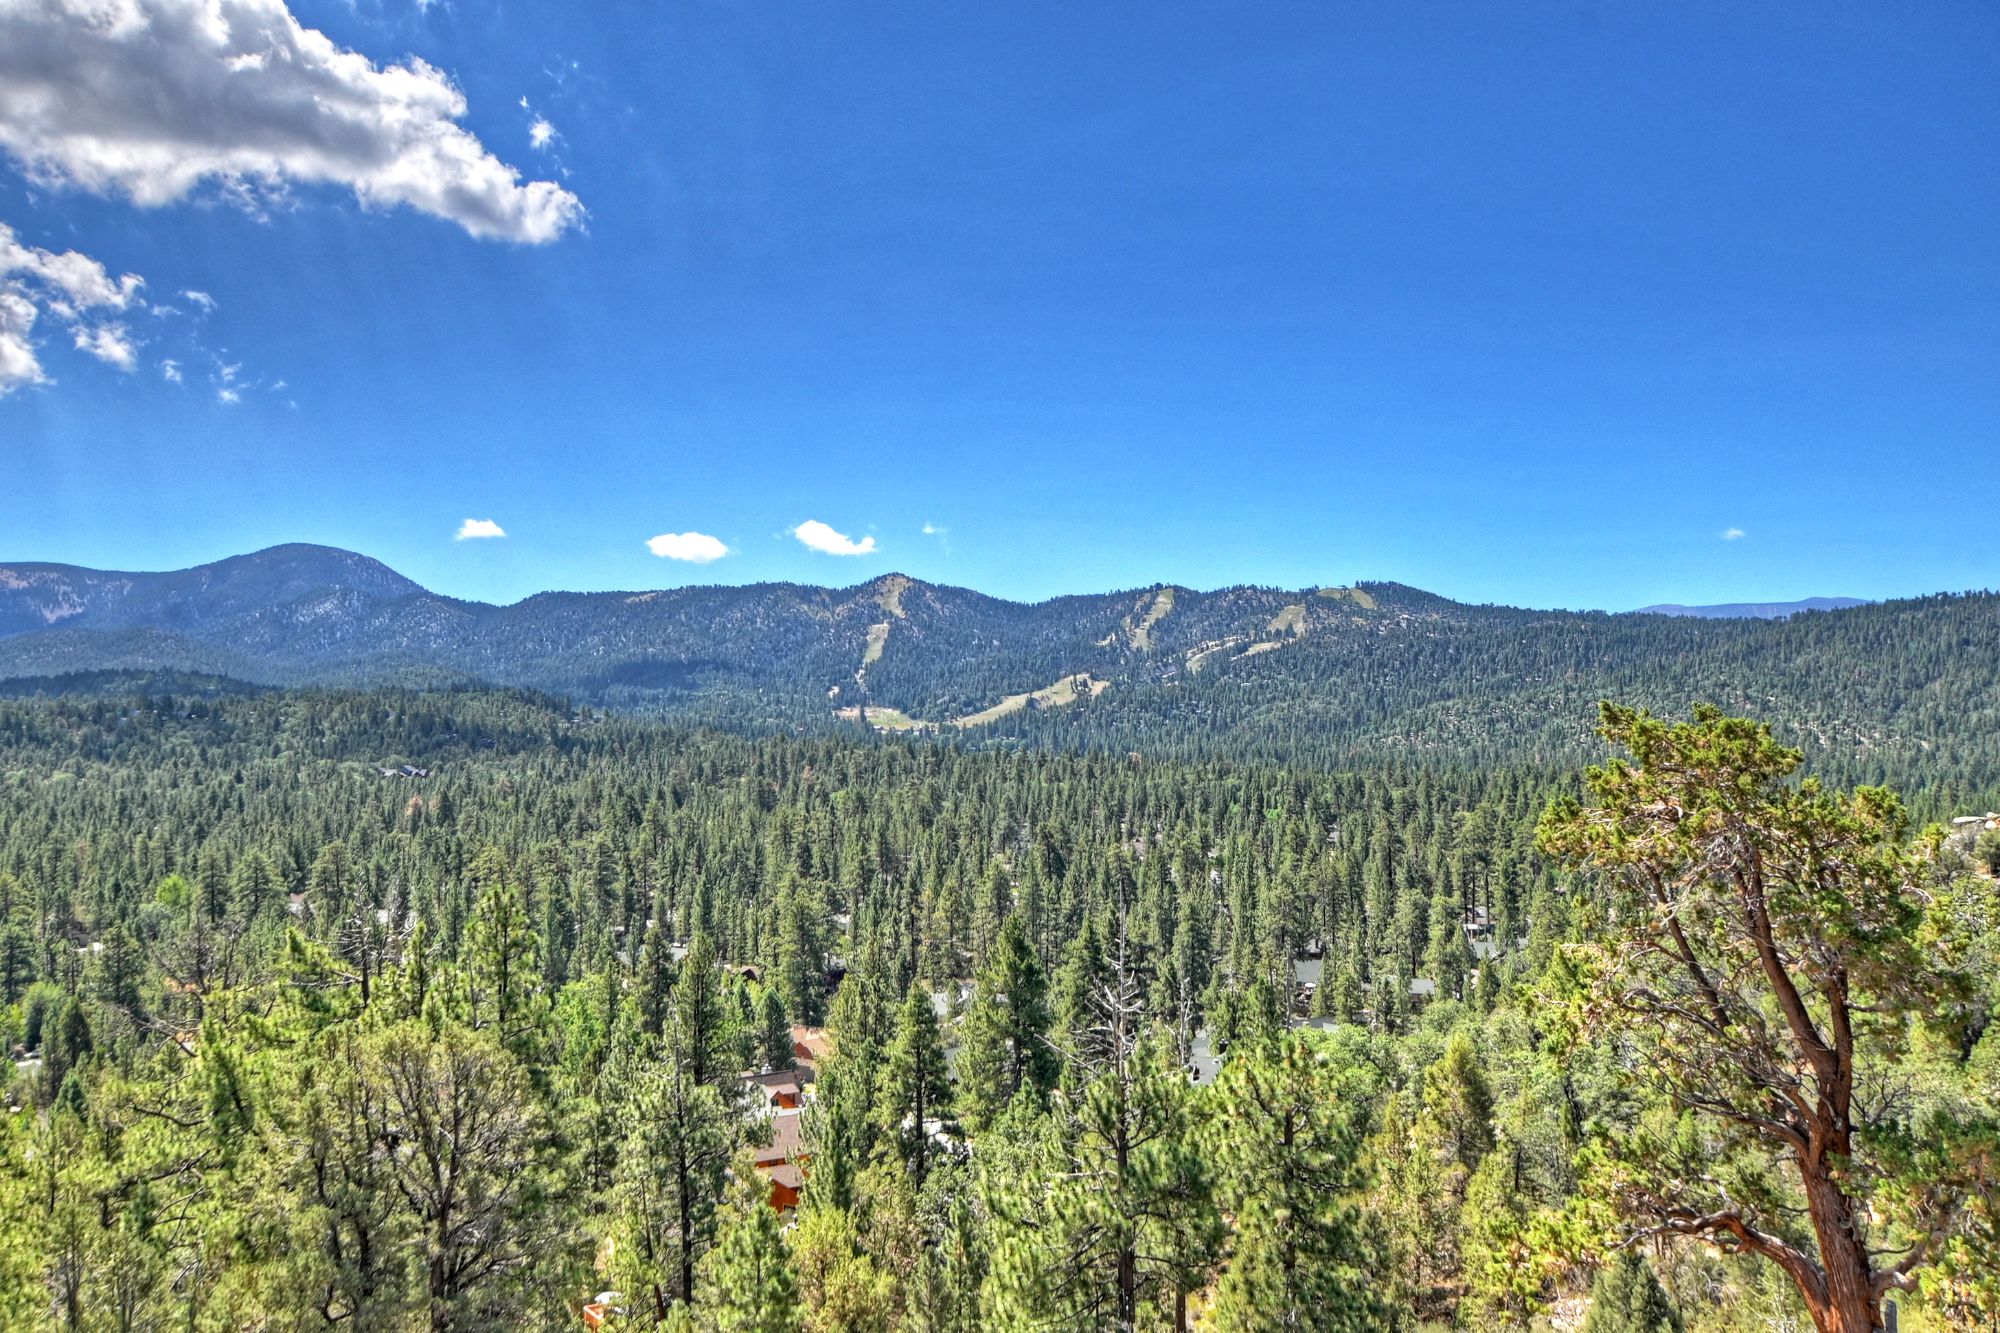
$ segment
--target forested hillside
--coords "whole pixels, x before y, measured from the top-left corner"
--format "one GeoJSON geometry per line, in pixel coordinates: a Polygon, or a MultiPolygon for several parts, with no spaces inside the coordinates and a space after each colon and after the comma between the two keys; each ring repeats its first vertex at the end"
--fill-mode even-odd
{"type": "MultiPolygon", "coordinates": [[[[0,1025],[14,1050],[0,1163],[0,1324],[73,1328],[642,1328],[738,1330],[1513,1327],[1590,1308],[1591,1330],[1802,1328],[1803,1298],[1781,1268],[1738,1245],[1618,1244],[1639,1230],[1632,1144],[1692,1156],[1772,1234],[1816,1254],[1781,1156],[1683,1113],[1641,1034],[1591,1019],[1594,969],[1631,909],[1597,870],[1580,799],[1610,799],[1565,768],[1379,763],[1337,771],[841,736],[745,738],[625,718],[518,692],[112,693],[0,700],[0,1025]],[[1571,813],[1536,832],[1552,797],[1571,813]]],[[[1995,908],[1996,835],[1919,853],[1925,906],[1866,926],[1881,949],[1926,930],[1926,964],[1959,988],[1864,1048],[1899,1091],[1889,1121],[1866,1110],[1872,1239],[1923,1258],[1923,1290],[1903,1293],[1905,1330],[1982,1327],[1993,1316],[1991,1184],[1933,1133],[1943,1114],[1972,1146],[1996,1112],[1995,908]]],[[[1904,837],[1890,822],[1841,854],[1857,866],[1904,837]]],[[[1952,677],[1944,642],[1911,654],[1952,677]]],[[[1883,879],[1867,902],[1916,901],[1883,879]]]]}
{"type": "Polygon", "coordinates": [[[1164,587],[1019,604],[892,575],[840,591],[787,584],[594,594],[546,593],[504,608],[437,597],[361,555],[293,545],[171,574],[113,574],[40,564],[0,567],[0,678],[69,689],[60,676],[114,669],[195,672],[265,684],[440,685],[481,682],[535,688],[623,710],[765,733],[897,730],[1184,758],[1231,758],[1325,766],[1407,760],[1481,766],[1580,762],[1591,753],[1595,701],[1612,696],[1677,714],[1702,700],[1786,724],[1820,770],[1851,781],[1935,776],[1962,786],[1990,783],[2000,758],[2000,596],[1938,596],[1759,620],[1540,611],[1465,605],[1393,583],[1296,590],[1242,587],[1206,592],[1164,587]]]}

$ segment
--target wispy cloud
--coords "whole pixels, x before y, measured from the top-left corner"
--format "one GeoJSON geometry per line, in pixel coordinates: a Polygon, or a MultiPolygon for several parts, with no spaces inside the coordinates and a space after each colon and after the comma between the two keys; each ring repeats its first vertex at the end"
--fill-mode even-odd
{"type": "MultiPolygon", "coordinates": [[[[24,244],[7,224],[0,221],[0,398],[20,386],[47,382],[34,339],[35,324],[44,313],[68,326],[77,349],[129,370],[136,358],[135,344],[121,323],[95,323],[107,312],[123,312],[136,303],[144,280],[131,273],[114,278],[102,262],[74,250],[58,252],[24,244]]],[[[5,98],[4,82],[0,82],[0,98],[5,98]]]]}
{"type": "Polygon", "coordinates": [[[98,359],[128,372],[135,368],[137,357],[136,347],[123,324],[106,324],[91,328],[77,328],[74,333],[74,346],[98,359]]]}
{"type": "Polygon", "coordinates": [[[876,541],[872,535],[856,541],[818,520],[809,520],[795,527],[792,535],[810,549],[824,554],[836,556],[857,556],[871,554],[876,550],[876,541]]]}
{"type": "Polygon", "coordinates": [[[730,548],[718,538],[704,533],[691,531],[683,533],[664,533],[648,539],[645,544],[655,556],[697,564],[706,564],[730,554],[730,548]]]}
{"type": "Polygon", "coordinates": [[[35,352],[32,334],[39,312],[35,303],[24,293],[0,280],[0,397],[21,386],[42,383],[47,379],[35,352]]]}
{"type": "Polygon", "coordinates": [[[211,313],[216,307],[216,303],[213,297],[205,291],[194,289],[186,289],[181,292],[182,297],[198,307],[204,313],[211,313]]]}
{"type": "Polygon", "coordinates": [[[126,310],[144,285],[144,280],[133,273],[114,278],[101,262],[77,251],[56,252],[20,243],[11,227],[0,222],[0,276],[34,281],[43,291],[50,310],[65,318],[76,318],[81,312],[97,309],[126,310]]]}
{"type": "Polygon", "coordinates": [[[0,3],[0,145],[36,183],[124,197],[148,208],[176,202],[205,187],[254,211],[288,201],[292,186],[324,184],[349,189],[365,209],[404,206],[455,223],[473,236],[534,244],[552,241],[584,219],[581,201],[554,181],[526,181],[460,124],[468,109],[465,96],[446,74],[416,57],[385,67],[299,22],[283,0],[122,0],[118,3],[0,3]]]}
{"type": "Polygon", "coordinates": [[[545,149],[556,136],[555,127],[545,118],[537,117],[529,127],[529,138],[531,146],[536,149],[545,149]]]}
{"type": "Polygon", "coordinates": [[[501,526],[495,520],[466,518],[455,533],[454,540],[485,539],[502,538],[507,535],[501,526]]]}
{"type": "Polygon", "coordinates": [[[942,537],[949,535],[949,529],[944,526],[929,522],[925,522],[921,528],[922,534],[927,536],[942,537]]]}
{"type": "Polygon", "coordinates": [[[1720,533],[1720,538],[1725,541],[1735,541],[1743,539],[1747,534],[1742,528],[1731,526],[1720,533]]]}

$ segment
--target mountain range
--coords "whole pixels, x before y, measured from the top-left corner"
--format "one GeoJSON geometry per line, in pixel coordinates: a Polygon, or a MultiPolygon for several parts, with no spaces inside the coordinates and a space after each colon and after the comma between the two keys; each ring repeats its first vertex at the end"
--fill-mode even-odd
{"type": "Polygon", "coordinates": [[[0,564],[0,681],[107,672],[190,673],[269,686],[518,685],[594,704],[752,730],[838,728],[937,732],[979,741],[1062,741],[1123,750],[1337,760],[1358,751],[1558,761],[1589,747],[1595,700],[1609,695],[1675,711],[1703,699],[1789,723],[1797,735],[1868,772],[1894,769],[1896,755],[1957,745],[1971,764],[2000,726],[2000,597],[1980,592],[1798,611],[1781,619],[1534,610],[1468,605],[1392,582],[1298,589],[1237,586],[1207,592],[1165,585],[1022,604],[891,574],[840,590],[785,583],[602,593],[547,592],[504,607],[439,596],[363,554],[290,544],[173,573],[108,572],[47,563],[0,564]]]}
{"type": "Polygon", "coordinates": [[[1781,619],[1803,611],[1824,611],[1839,610],[1867,604],[1865,599],[1842,597],[1811,597],[1795,601],[1781,602],[1736,603],[1703,605],[1657,604],[1641,608],[1638,613],[1721,619],[1741,619],[1746,618],[1781,619]]]}

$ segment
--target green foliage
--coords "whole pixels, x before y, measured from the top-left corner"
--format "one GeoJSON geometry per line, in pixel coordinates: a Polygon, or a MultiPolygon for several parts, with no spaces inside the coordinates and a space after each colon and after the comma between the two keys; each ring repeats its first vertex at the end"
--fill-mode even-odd
{"type": "Polygon", "coordinates": [[[614,1235],[615,1270],[627,1299],[648,1309],[654,1319],[666,1319],[677,1305],[694,1301],[696,1268],[714,1244],[725,1173],[741,1130],[713,1086],[696,1082],[678,1061],[644,1064],[621,1094],[623,1138],[615,1160],[612,1205],[618,1222],[614,1235]]]}
{"type": "MultiPolygon", "coordinates": [[[[1103,1324],[1118,1330],[1136,1330],[1142,1317],[1180,1308],[1205,1282],[1222,1230],[1207,1163],[1196,1145],[1194,1094],[1160,1042],[1135,1040],[1116,1012],[1104,1014],[1106,1057],[1076,1098],[1061,1098],[1046,1127],[1029,1130],[1022,1173],[995,1181],[992,1209],[996,1215],[993,1270],[996,1307],[1004,1320],[1103,1324]]],[[[1014,1114],[1034,1115],[1025,1096],[1014,1114]]]]}
{"type": "Polygon", "coordinates": [[[1056,1082],[1059,1062],[1049,1041],[1050,1017],[1046,977],[1029,941],[1024,919],[1017,914],[1008,917],[976,982],[972,1002],[961,1029],[962,1051],[959,1062],[961,1097],[968,1123],[976,1129],[991,1123],[1025,1089],[1038,1106],[1056,1082]]]}
{"type": "Polygon", "coordinates": [[[1205,1138],[1215,1170],[1217,1202],[1232,1219],[1232,1241],[1216,1297],[1215,1320],[1219,1330],[1269,1329],[1372,1330],[1386,1326],[1391,1316],[1379,1293],[1379,1258],[1358,1204],[1361,1108],[1346,1099],[1346,1081],[1331,1049],[1303,1033],[1293,1033],[1243,1052],[1229,1060],[1215,1088],[1205,1138]]]}
{"type": "Polygon", "coordinates": [[[1583,1327],[1583,1333],[1682,1333],[1683,1323],[1643,1256],[1631,1249],[1622,1250],[1599,1275],[1591,1290],[1590,1308],[1583,1327]]]}
{"type": "Polygon", "coordinates": [[[1582,1022],[1632,1051],[1634,1072],[1683,1114],[1650,1114],[1609,1143],[1597,1184],[1647,1233],[1711,1237],[1769,1260],[1789,1276],[1820,1329],[1867,1333],[1879,1323],[1882,1294],[1915,1281],[1913,1274],[1962,1227],[2000,1145],[2000,1108],[1979,1095],[1967,1045],[1933,1063],[1934,1086],[1912,1096],[1875,1100],[1868,1087],[1911,1081],[1909,1042],[1929,1028],[1958,1026],[1979,981],[1927,947],[1938,879],[1949,873],[1934,838],[1911,844],[1901,803],[1882,787],[1832,794],[1813,779],[1789,783],[1803,757],[1775,740],[1767,726],[1702,707],[1691,723],[1668,724],[1638,710],[1605,705],[1602,730],[1635,757],[1589,771],[1591,806],[1560,798],[1542,821],[1543,847],[1605,877],[1610,918],[1601,936],[1570,951],[1590,995],[1582,1022]]]}
{"type": "Polygon", "coordinates": [[[898,1021],[896,1036],[888,1049],[877,1090],[876,1115],[879,1148],[907,1164],[917,1187],[921,1188],[931,1159],[940,1151],[932,1136],[944,1132],[935,1125],[949,1115],[951,1091],[949,1074],[940,1041],[937,1020],[927,994],[914,988],[905,999],[898,1021]]]}
{"type": "MultiPolygon", "coordinates": [[[[371,1329],[572,1327],[583,1298],[621,1291],[623,1328],[848,1327],[964,1333],[1031,1322],[1276,1327],[1506,1326],[1582,1289],[1604,1252],[1633,1229],[1611,1210],[1666,1173],[1763,1210],[1789,1245],[1812,1246],[1783,1156],[1676,1098],[1653,1030],[1605,1021],[1606,983],[1647,923],[1623,877],[1561,878],[1534,841],[1534,817],[1569,781],[1545,769],[1393,763],[1335,772],[868,738],[736,737],[600,716],[517,693],[219,693],[0,700],[0,1033],[19,1048],[1,1083],[0,1325],[371,1329]],[[790,1056],[788,1021],[822,1013],[835,1051],[804,1070],[805,1203],[786,1243],[762,1173],[740,1165],[736,1202],[724,1202],[730,1152],[769,1133],[738,1075],[790,1056]],[[381,773],[408,757],[430,777],[381,773]]],[[[1862,1119],[1850,1179],[1867,1187],[1869,1241],[1898,1247],[1951,1218],[1916,1270],[1904,1320],[1976,1322],[1994,1309],[1991,1139],[1999,1082],[2000,892],[1950,843],[1887,837],[1816,845],[1859,893],[1800,892],[1792,906],[1833,928],[1784,936],[1789,953],[1846,949],[1866,989],[1856,1059],[1896,1073],[1897,1115],[1862,1119]],[[1915,955],[1931,968],[1913,1005],[1883,979],[1915,955]]],[[[1791,1286],[1682,1240],[1659,1249],[1659,1274],[1695,1333],[1730,1333],[1801,1315],[1791,1286]]],[[[1774,860],[1828,828],[1899,827],[1886,800],[1844,804],[1777,780],[1730,801],[1803,800],[1774,860]]],[[[1205,608],[1189,596],[1148,631],[1161,646],[1205,608]]],[[[1735,1087],[1725,1046],[1701,1091],[1735,1087]]],[[[1238,671],[1218,660],[1190,698],[1238,671]]]]}
{"type": "Polygon", "coordinates": [[[695,935],[673,991],[674,1002],[667,1039],[667,1051],[695,1083],[725,1087],[731,1071],[728,1050],[727,1016],[723,1007],[721,979],[712,942],[706,934],[695,935]]]}
{"type": "Polygon", "coordinates": [[[736,1172],[739,1183],[724,1214],[718,1242],[703,1261],[702,1324],[718,1333],[798,1333],[801,1328],[797,1280],[790,1265],[777,1216],[765,1201],[763,1182],[748,1161],[739,1159],[736,1172]]]}
{"type": "Polygon", "coordinates": [[[791,1266],[798,1276],[799,1312],[805,1333],[888,1333],[897,1326],[898,1294],[893,1275],[883,1271],[862,1248],[858,1231],[850,1214],[835,1208],[808,1208],[788,1238],[791,1266]]]}
{"type": "Polygon", "coordinates": [[[512,1303],[507,1281],[541,1258],[533,1198],[536,1157],[544,1132],[524,1074],[492,1036],[451,1027],[435,1031],[421,1022],[407,1021],[374,1035],[362,1049],[362,1081],[366,1096],[382,1117],[376,1134],[398,1147],[387,1159],[387,1180],[407,1203],[417,1244],[411,1258],[422,1263],[422,1283],[433,1328],[474,1327],[504,1314],[512,1303]]]}
{"type": "Polygon", "coordinates": [[[796,1062],[790,1022],[782,1000],[775,988],[763,988],[758,1001],[757,1055],[760,1066],[775,1071],[792,1069],[796,1062]]]}
{"type": "Polygon", "coordinates": [[[2000,876],[2000,829],[1989,829],[1982,832],[1976,841],[1974,854],[1989,876],[2000,876]]]}

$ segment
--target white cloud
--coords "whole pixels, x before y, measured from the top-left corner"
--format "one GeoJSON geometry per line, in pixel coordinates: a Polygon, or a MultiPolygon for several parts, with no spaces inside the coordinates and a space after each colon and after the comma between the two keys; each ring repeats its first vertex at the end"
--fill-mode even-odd
{"type": "Polygon", "coordinates": [[[1742,539],[1747,535],[1744,530],[1738,527],[1730,527],[1720,534],[1721,539],[1725,541],[1734,541],[1742,539]]]}
{"type": "Polygon", "coordinates": [[[856,541],[818,520],[808,520],[794,529],[792,536],[811,549],[828,555],[843,556],[858,556],[873,553],[876,548],[875,537],[868,536],[856,541]]]}
{"type": "MultiPolygon", "coordinates": [[[[175,307],[146,300],[144,279],[129,273],[115,277],[101,262],[76,250],[58,252],[23,243],[9,225],[0,221],[0,398],[23,385],[48,383],[34,332],[43,316],[61,323],[75,349],[128,372],[137,368],[140,347],[156,341],[165,324],[152,323],[153,336],[141,337],[119,315],[144,315],[160,322],[182,312],[175,307]]],[[[182,383],[186,357],[208,355],[190,330],[173,339],[175,356],[160,358],[160,371],[166,382],[182,383]]],[[[225,404],[240,398],[239,365],[221,365],[212,382],[232,391],[217,398],[225,404]]],[[[179,294],[205,313],[216,304],[205,292],[186,290],[179,294]]],[[[0,0],[1,17],[17,0],[0,0]]]]}
{"type": "Polygon", "coordinates": [[[921,534],[928,536],[943,537],[949,535],[949,528],[929,522],[925,522],[921,528],[921,534]]]}
{"type": "Polygon", "coordinates": [[[226,405],[233,405],[240,402],[240,392],[236,389],[224,386],[217,389],[217,397],[219,402],[226,405]]]}
{"type": "Polygon", "coordinates": [[[655,556],[698,564],[706,564],[730,554],[730,548],[715,536],[691,531],[684,533],[665,533],[649,538],[645,544],[655,556]]]}
{"type": "MultiPolygon", "coordinates": [[[[135,355],[134,345],[122,324],[93,324],[93,318],[103,312],[121,312],[132,306],[144,284],[137,275],[126,274],[114,279],[101,263],[77,251],[56,252],[20,243],[11,227],[0,221],[0,397],[21,385],[47,382],[33,340],[33,329],[41,314],[49,314],[68,325],[76,347],[129,370],[135,355]]],[[[0,84],[0,99],[8,94],[0,84]]]]}
{"type": "Polygon", "coordinates": [[[123,324],[107,324],[91,328],[78,327],[74,332],[74,344],[78,350],[84,351],[100,360],[129,372],[136,366],[136,347],[123,324]]]}
{"type": "Polygon", "coordinates": [[[365,208],[405,206],[456,223],[473,236],[536,243],[552,241],[584,218],[578,197],[551,181],[525,181],[458,123],[467,112],[466,98],[444,73],[415,57],[385,67],[300,24],[282,0],[0,0],[0,144],[37,183],[121,195],[149,208],[181,200],[205,185],[252,208],[285,199],[292,185],[323,184],[350,189],[365,208]]]}
{"type": "Polygon", "coordinates": [[[8,225],[0,222],[0,276],[31,280],[42,288],[49,309],[66,318],[74,318],[85,311],[96,309],[126,310],[143,286],[143,279],[130,273],[114,280],[102,263],[77,251],[55,252],[23,244],[8,225]]]}
{"type": "Polygon", "coordinates": [[[19,290],[0,281],[0,397],[20,386],[44,382],[46,378],[34,350],[32,332],[39,313],[35,304],[19,290]]]}
{"type": "Polygon", "coordinates": [[[545,149],[557,135],[553,126],[547,119],[538,117],[531,125],[529,131],[529,138],[532,148],[545,149]]]}
{"type": "Polygon", "coordinates": [[[507,535],[498,522],[488,519],[480,519],[466,518],[455,533],[454,540],[503,538],[507,535]]]}

